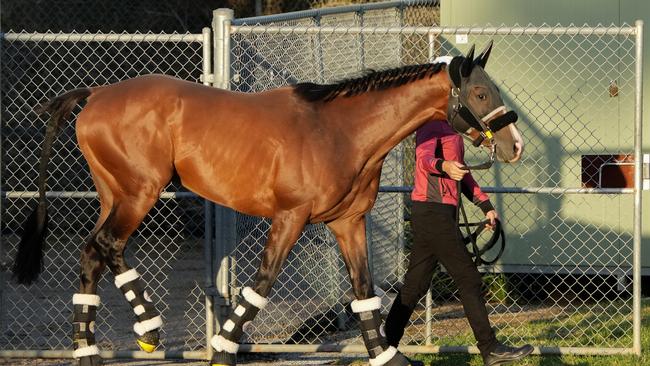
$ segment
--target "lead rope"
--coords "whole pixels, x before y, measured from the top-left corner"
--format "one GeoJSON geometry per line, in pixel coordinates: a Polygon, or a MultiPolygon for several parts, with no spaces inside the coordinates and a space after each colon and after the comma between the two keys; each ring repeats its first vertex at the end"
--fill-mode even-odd
{"type": "Polygon", "coordinates": [[[461,227],[460,217],[460,213],[462,213],[464,222],[464,227],[467,234],[470,239],[472,245],[472,249],[474,253],[474,262],[477,267],[481,264],[481,259],[476,239],[472,234],[465,210],[462,202],[461,191],[461,180],[457,180],[457,194],[458,198],[457,203],[456,217],[456,221],[461,227]]]}
{"type": "Polygon", "coordinates": [[[487,225],[488,220],[474,223],[470,223],[468,219],[462,202],[461,191],[461,183],[460,179],[457,183],[457,193],[458,197],[457,201],[456,220],[459,226],[464,227],[468,237],[463,237],[463,244],[466,245],[468,240],[472,245],[472,252],[469,254],[474,257],[474,262],[477,267],[483,264],[489,265],[493,264],[500,259],[505,249],[506,243],[505,235],[503,228],[498,219],[497,219],[494,233],[490,239],[482,249],[478,249],[477,238],[482,230],[481,226],[487,225]],[[482,255],[493,247],[500,238],[501,240],[501,247],[496,257],[491,260],[483,260],[482,255]],[[472,233],[470,227],[472,226],[476,226],[478,227],[475,233],[472,233]],[[464,224],[461,225],[460,218],[460,212],[463,216],[464,224]]]}

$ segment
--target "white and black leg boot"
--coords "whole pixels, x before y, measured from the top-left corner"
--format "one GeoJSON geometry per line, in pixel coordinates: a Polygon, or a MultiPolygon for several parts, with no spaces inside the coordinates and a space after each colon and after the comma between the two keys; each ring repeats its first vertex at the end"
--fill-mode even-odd
{"type": "Polygon", "coordinates": [[[212,338],[211,344],[215,350],[210,365],[213,366],[236,366],[236,356],[239,346],[238,342],[241,337],[245,325],[253,320],[259,311],[267,305],[268,299],[261,296],[249,287],[245,287],[242,291],[242,299],[224,324],[220,332],[212,338]]]}
{"type": "Polygon", "coordinates": [[[103,365],[102,359],[99,355],[99,350],[95,342],[95,322],[97,309],[100,303],[99,296],[92,294],[73,294],[73,344],[74,348],[73,357],[78,360],[80,366],[94,366],[103,365]]]}
{"type": "Polygon", "coordinates": [[[122,292],[131,306],[138,320],[134,325],[133,329],[136,334],[136,340],[139,347],[146,352],[153,352],[160,343],[158,330],[162,325],[162,319],[156,310],[148,293],[144,288],[143,282],[135,269],[131,269],[121,274],[115,276],[115,284],[122,292]]]}
{"type": "Polygon", "coordinates": [[[359,315],[361,332],[364,340],[364,343],[369,354],[369,362],[370,366],[409,366],[410,364],[406,358],[394,347],[388,345],[386,339],[380,332],[381,318],[380,313],[381,303],[381,299],[377,296],[362,300],[354,300],[351,304],[352,311],[359,315]]]}

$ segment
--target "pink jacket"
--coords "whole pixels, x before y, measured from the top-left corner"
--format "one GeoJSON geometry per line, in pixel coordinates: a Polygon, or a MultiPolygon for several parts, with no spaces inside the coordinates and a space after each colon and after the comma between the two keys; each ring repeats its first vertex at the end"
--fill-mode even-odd
{"type": "MultiPolygon", "coordinates": [[[[464,164],[464,149],[463,138],[452,129],[446,121],[435,120],[426,123],[416,131],[416,151],[415,186],[411,195],[412,201],[436,202],[445,204],[456,205],[458,199],[457,182],[447,176],[442,170],[442,164],[444,160],[456,161],[464,164]]],[[[485,213],[494,209],[487,194],[481,191],[480,187],[469,172],[461,181],[462,193],[485,213]]]]}

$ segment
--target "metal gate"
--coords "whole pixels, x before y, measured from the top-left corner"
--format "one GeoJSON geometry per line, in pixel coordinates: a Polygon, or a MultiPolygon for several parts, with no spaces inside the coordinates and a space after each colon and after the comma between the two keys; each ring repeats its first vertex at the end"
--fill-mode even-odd
{"type": "MultiPolygon", "coordinates": [[[[80,249],[97,218],[99,205],[85,161],[77,147],[73,123],[66,124],[56,142],[49,172],[50,232],[45,253],[45,268],[38,282],[29,287],[15,285],[10,279],[9,273],[24,219],[36,202],[36,185],[38,155],[43,137],[45,119],[32,111],[39,102],[73,88],[106,84],[149,73],[163,73],[198,82],[210,75],[211,43],[207,27],[202,35],[149,34],[62,34],[6,33],[2,40],[2,229],[0,299],[0,356],[26,355],[19,350],[44,350],[31,356],[71,357],[71,295],[78,291],[80,249]]],[[[141,273],[154,297],[166,325],[162,331],[167,357],[187,350],[197,358],[204,357],[206,317],[204,293],[204,251],[206,236],[205,202],[195,195],[170,185],[133,238],[127,249],[126,258],[141,273]]],[[[108,275],[99,282],[99,294],[103,304],[98,313],[97,330],[98,344],[107,356],[134,355],[126,350],[133,349],[132,326],[131,311],[108,275]]]]}
{"type": "MultiPolygon", "coordinates": [[[[636,187],[641,188],[641,50],[642,22],[629,26],[445,28],[412,26],[397,16],[392,24],[362,21],[354,14],[328,22],[313,14],[305,18],[271,17],[223,21],[224,46],[229,58],[222,72],[222,86],[241,91],[257,91],[305,80],[325,83],[360,74],[366,69],[429,62],[436,56],[461,54],[470,46],[463,40],[468,38],[479,47],[490,39],[496,41],[488,69],[506,98],[506,103],[524,118],[517,124],[527,141],[524,160],[509,167],[506,163],[477,175],[506,221],[509,246],[499,264],[480,268],[488,291],[488,310],[501,338],[510,343],[534,342],[542,353],[638,353],[640,349],[640,261],[641,189],[603,187],[600,181],[593,185],[603,165],[624,161],[635,166],[636,187]]],[[[255,344],[254,351],[365,351],[355,321],[347,308],[353,296],[334,238],[323,225],[313,225],[304,232],[271,294],[271,302],[248,330],[246,341],[255,344]]],[[[369,217],[368,234],[373,278],[385,300],[384,312],[399,289],[410,242],[408,192],[413,163],[413,142],[408,140],[391,152],[384,167],[379,198],[369,217]]],[[[402,348],[409,352],[478,351],[466,322],[453,284],[442,268],[408,328],[402,348]]],[[[235,301],[240,287],[252,282],[258,256],[270,227],[268,221],[237,215],[228,258],[228,297],[235,301]]],[[[482,157],[470,149],[468,161],[480,161],[482,157]]]]}

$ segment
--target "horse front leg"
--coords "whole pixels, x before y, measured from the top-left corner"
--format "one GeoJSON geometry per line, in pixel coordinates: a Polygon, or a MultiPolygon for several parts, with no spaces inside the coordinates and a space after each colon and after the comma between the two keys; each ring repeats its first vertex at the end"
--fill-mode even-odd
{"type": "Polygon", "coordinates": [[[368,264],[365,227],[365,215],[356,217],[336,220],[328,224],[336,237],[349,274],[356,300],[352,301],[351,305],[352,311],[359,315],[361,332],[370,358],[369,362],[371,366],[407,366],[411,364],[395,347],[389,346],[384,336],[380,333],[381,318],[380,313],[381,299],[374,294],[372,279],[368,264]]]}
{"type": "Polygon", "coordinates": [[[239,346],[238,342],[242,335],[245,324],[252,321],[260,310],[264,308],[268,301],[267,297],[289,253],[295,244],[307,221],[309,210],[306,205],[290,210],[278,212],[274,215],[270,232],[262,254],[262,261],[257,273],[254,287],[245,287],[242,292],[242,299],[221,328],[220,332],[212,338],[211,343],[215,351],[211,360],[211,366],[236,366],[236,356],[239,346]]]}

